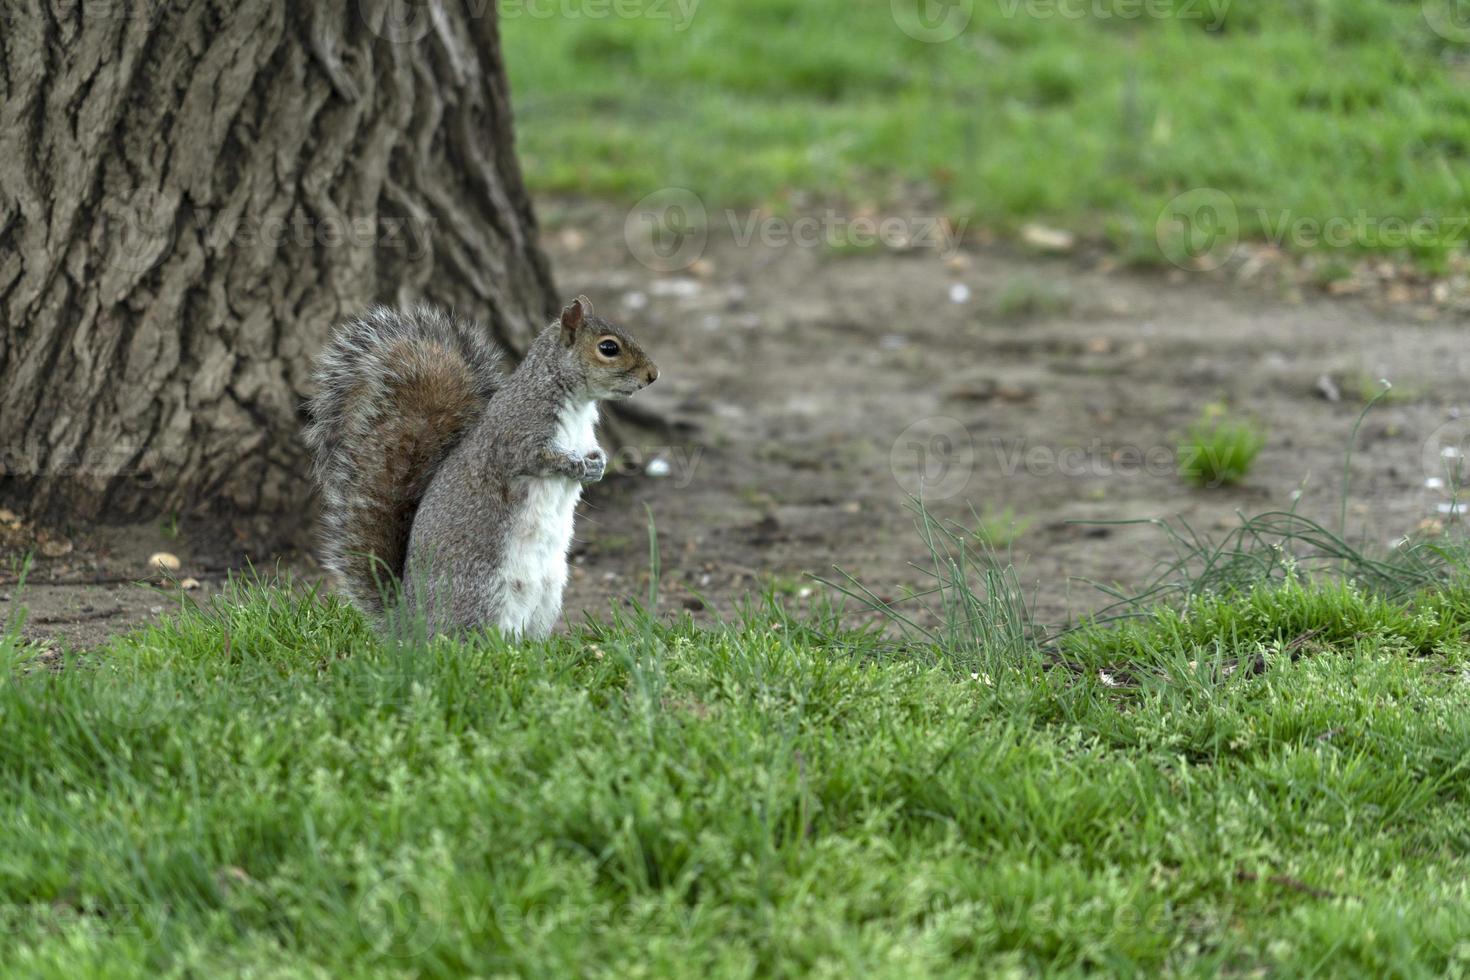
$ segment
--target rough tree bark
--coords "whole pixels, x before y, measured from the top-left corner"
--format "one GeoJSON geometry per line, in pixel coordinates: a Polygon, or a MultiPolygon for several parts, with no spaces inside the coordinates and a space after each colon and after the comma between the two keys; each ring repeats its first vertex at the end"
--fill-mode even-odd
{"type": "Polygon", "coordinates": [[[309,512],[305,457],[298,435],[311,358],[336,320],[373,302],[435,301],[478,318],[515,351],[556,308],[549,268],[535,241],[534,220],[514,154],[510,108],[493,2],[340,0],[0,0],[0,418],[0,500],[42,520],[129,520],[206,508],[299,517],[309,512]]]}

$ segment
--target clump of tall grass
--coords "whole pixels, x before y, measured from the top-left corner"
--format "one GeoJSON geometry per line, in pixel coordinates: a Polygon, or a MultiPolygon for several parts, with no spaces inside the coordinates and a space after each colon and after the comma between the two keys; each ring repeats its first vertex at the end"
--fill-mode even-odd
{"type": "Polygon", "coordinates": [[[1185,521],[1147,520],[1094,523],[1107,526],[1146,524],[1160,529],[1171,553],[1155,565],[1139,590],[1133,593],[1098,583],[1092,583],[1114,601],[1096,613],[1096,620],[1136,616],[1148,605],[1182,603],[1199,596],[1241,594],[1263,585],[1278,585],[1298,578],[1327,577],[1351,581],[1368,593],[1396,600],[1464,578],[1470,570],[1470,543],[1457,534],[1440,538],[1406,538],[1387,550],[1353,542],[1344,534],[1292,510],[1240,516],[1240,523],[1217,537],[1201,532],[1185,521]]]}
{"type": "MultiPolygon", "coordinates": [[[[1390,391],[1387,383],[1360,413],[1345,451],[1339,522],[1336,529],[1292,509],[1240,516],[1240,523],[1217,536],[1199,531],[1184,520],[1153,519],[1085,522],[1094,526],[1151,525],[1161,532],[1169,552],[1152,567],[1137,590],[1091,582],[1107,599],[1085,622],[1084,626],[1154,615],[1160,607],[1181,608],[1202,597],[1231,597],[1311,579],[1340,581],[1380,599],[1406,601],[1424,593],[1470,582],[1470,539],[1462,533],[1404,538],[1387,548],[1350,537],[1346,521],[1353,444],[1366,413],[1390,391]]],[[[928,586],[899,601],[884,599],[839,568],[837,581],[818,580],[878,613],[908,636],[918,636],[965,663],[1003,660],[1014,665],[1032,659],[1049,640],[1079,627],[1039,625],[1012,562],[998,554],[984,533],[985,522],[975,518],[981,532],[938,519],[918,499],[912,501],[916,526],[930,557],[927,566],[916,566],[929,580],[928,586]]],[[[1217,449],[1201,454],[1219,464],[1247,468],[1258,446],[1246,454],[1229,447],[1251,447],[1253,440],[1231,431],[1223,421],[1209,430],[1217,449]]]]}
{"type": "Polygon", "coordinates": [[[1247,476],[1255,460],[1265,445],[1266,438],[1263,429],[1254,421],[1229,417],[1222,406],[1209,406],[1198,421],[1189,427],[1178,448],[1179,472],[1184,479],[1201,487],[1218,487],[1238,484],[1247,476]]]}
{"type": "Polygon", "coordinates": [[[817,580],[883,616],[909,638],[927,641],[956,663],[973,670],[995,669],[1005,663],[1014,666],[1035,658],[1041,633],[1035,619],[1033,606],[1013,564],[997,552],[982,530],[985,524],[977,518],[973,527],[936,518],[919,498],[911,500],[916,528],[930,557],[926,565],[913,565],[926,579],[925,585],[899,601],[882,598],[848,572],[836,567],[837,578],[817,580]]]}

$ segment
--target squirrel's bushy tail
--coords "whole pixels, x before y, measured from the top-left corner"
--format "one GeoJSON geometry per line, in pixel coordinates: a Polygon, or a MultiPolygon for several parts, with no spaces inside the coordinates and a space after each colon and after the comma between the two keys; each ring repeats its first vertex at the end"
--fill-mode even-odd
{"type": "Polygon", "coordinates": [[[319,357],[316,378],[320,391],[307,407],[311,418],[304,437],[315,458],[315,475],[323,491],[324,563],[342,576],[347,594],[367,612],[383,611],[383,589],[402,577],[413,516],[439,464],[479,416],[503,377],[499,365],[500,353],[481,326],[425,306],[403,313],[378,307],[342,325],[319,357]]]}

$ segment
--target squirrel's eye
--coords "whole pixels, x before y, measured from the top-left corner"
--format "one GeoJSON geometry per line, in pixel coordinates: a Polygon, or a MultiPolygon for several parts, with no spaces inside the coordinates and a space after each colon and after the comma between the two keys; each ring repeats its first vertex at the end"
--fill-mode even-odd
{"type": "Polygon", "coordinates": [[[620,348],[617,342],[612,340],[603,340],[598,345],[598,350],[603,356],[611,358],[617,356],[620,352],[620,348]]]}

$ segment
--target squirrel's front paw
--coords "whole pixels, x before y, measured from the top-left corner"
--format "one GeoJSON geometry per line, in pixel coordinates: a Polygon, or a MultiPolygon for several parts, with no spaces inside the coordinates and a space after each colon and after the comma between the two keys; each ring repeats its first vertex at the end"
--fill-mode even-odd
{"type": "Polygon", "coordinates": [[[604,451],[599,448],[588,452],[582,456],[583,466],[583,473],[581,477],[581,482],[590,484],[601,481],[605,474],[607,463],[607,457],[604,451]]]}

